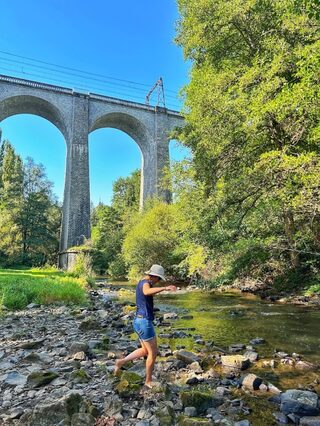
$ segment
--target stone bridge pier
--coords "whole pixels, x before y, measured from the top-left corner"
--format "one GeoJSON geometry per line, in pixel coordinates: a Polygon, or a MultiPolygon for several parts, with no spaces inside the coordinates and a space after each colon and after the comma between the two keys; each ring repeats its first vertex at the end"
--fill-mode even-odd
{"type": "MultiPolygon", "coordinates": [[[[140,204],[141,208],[147,198],[158,196],[169,202],[170,196],[168,190],[161,188],[160,183],[164,167],[169,164],[169,145],[170,133],[174,128],[183,126],[184,120],[178,112],[162,108],[90,93],[80,93],[70,89],[37,82],[0,75],[0,122],[10,116],[18,114],[34,114],[42,117],[50,121],[62,132],[66,142],[66,159],[65,182],[60,247],[61,254],[65,252],[68,248],[80,245],[90,236],[90,195],[89,172],[89,152],[88,139],[90,132],[100,128],[115,128],[127,133],[138,145],[142,155],[140,204]]],[[[60,260],[60,266],[64,267],[66,262],[61,255],[60,260]]]]}

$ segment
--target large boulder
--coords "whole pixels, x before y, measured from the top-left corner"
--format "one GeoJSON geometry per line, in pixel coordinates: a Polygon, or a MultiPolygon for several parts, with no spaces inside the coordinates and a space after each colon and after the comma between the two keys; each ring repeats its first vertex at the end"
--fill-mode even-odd
{"type": "Polygon", "coordinates": [[[32,411],[21,416],[18,424],[21,426],[70,426],[73,415],[80,411],[83,400],[80,394],[76,393],[71,393],[58,400],[52,401],[47,401],[41,404],[36,405],[32,411]]]}

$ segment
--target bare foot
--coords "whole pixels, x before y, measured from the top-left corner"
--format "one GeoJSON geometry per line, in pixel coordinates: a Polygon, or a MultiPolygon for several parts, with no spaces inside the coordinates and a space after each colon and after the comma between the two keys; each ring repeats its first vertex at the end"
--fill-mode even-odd
{"type": "Polygon", "coordinates": [[[118,375],[117,374],[120,370],[122,366],[124,363],[119,359],[118,358],[115,362],[114,375],[118,375]]]}

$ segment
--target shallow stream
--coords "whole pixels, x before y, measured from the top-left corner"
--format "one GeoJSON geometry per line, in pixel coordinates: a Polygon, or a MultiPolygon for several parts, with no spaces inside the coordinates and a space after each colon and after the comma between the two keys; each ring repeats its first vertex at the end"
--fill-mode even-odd
{"type": "MultiPolygon", "coordinates": [[[[231,344],[240,343],[248,345],[251,339],[258,337],[265,339],[266,343],[255,346],[261,358],[272,359],[275,350],[287,352],[290,356],[294,352],[302,355],[302,359],[316,364],[320,363],[320,310],[312,307],[264,302],[257,296],[235,292],[217,292],[213,293],[198,291],[188,291],[182,290],[175,293],[162,294],[155,297],[155,307],[167,312],[178,312],[178,319],[170,321],[175,330],[192,328],[192,337],[180,339],[159,339],[161,343],[169,343],[172,349],[182,344],[187,349],[201,349],[201,345],[195,343],[195,335],[207,342],[213,342],[217,347],[226,348],[231,344]],[[193,319],[181,319],[185,315],[190,315],[193,319]]],[[[261,360],[251,370],[284,390],[302,385],[306,387],[320,379],[319,370],[312,371],[297,370],[290,366],[279,366],[273,370],[263,368],[261,360]]],[[[120,292],[123,298],[134,302],[134,292],[135,286],[131,286],[126,283],[113,283],[115,286],[125,288],[126,292],[120,292]]]]}

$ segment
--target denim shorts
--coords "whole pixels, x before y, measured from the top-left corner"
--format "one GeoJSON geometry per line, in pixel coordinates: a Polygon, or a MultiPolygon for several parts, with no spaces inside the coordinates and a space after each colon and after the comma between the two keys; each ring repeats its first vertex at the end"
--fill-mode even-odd
{"type": "Polygon", "coordinates": [[[135,317],[133,324],[134,331],[138,334],[140,340],[144,341],[148,341],[152,339],[156,336],[152,320],[149,320],[145,318],[135,317]]]}

